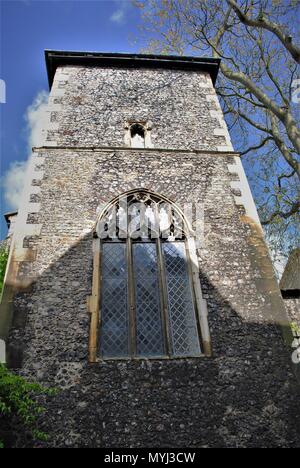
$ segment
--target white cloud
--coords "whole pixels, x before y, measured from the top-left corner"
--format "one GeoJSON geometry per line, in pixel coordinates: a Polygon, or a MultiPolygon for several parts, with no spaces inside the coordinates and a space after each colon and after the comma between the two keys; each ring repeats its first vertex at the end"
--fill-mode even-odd
{"type": "Polygon", "coordinates": [[[10,210],[15,210],[19,208],[23,190],[25,177],[28,167],[31,151],[33,146],[43,146],[43,137],[42,130],[45,126],[45,111],[47,106],[48,94],[46,91],[40,91],[35,98],[31,105],[29,105],[26,111],[25,116],[27,135],[27,145],[29,157],[27,161],[19,162],[21,161],[13,161],[10,165],[7,171],[3,176],[1,182],[4,192],[4,197],[10,210]]]}
{"type": "Polygon", "coordinates": [[[125,17],[125,11],[122,9],[118,9],[111,15],[110,20],[115,23],[119,24],[124,23],[125,17]]]}
{"type": "Polygon", "coordinates": [[[3,177],[2,184],[4,190],[4,194],[5,200],[11,210],[17,209],[19,205],[22,193],[24,182],[24,175],[27,169],[27,162],[16,162],[12,162],[7,172],[3,177]]]}
{"type": "Polygon", "coordinates": [[[45,112],[47,107],[48,99],[48,93],[43,90],[38,93],[31,105],[29,105],[26,111],[25,118],[27,124],[28,140],[28,149],[31,153],[31,148],[34,146],[39,146],[43,145],[43,138],[42,131],[45,126],[45,119],[46,115],[45,112]]]}
{"type": "Polygon", "coordinates": [[[117,24],[122,24],[126,22],[126,17],[128,12],[132,7],[132,3],[128,0],[113,0],[116,5],[116,9],[110,17],[110,21],[111,21],[117,24]]]}

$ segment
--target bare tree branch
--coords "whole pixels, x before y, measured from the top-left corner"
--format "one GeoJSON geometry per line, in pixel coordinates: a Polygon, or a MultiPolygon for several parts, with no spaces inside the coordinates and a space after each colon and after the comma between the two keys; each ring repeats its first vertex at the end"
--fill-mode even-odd
{"type": "Polygon", "coordinates": [[[252,151],[253,151],[257,150],[263,147],[268,141],[272,141],[274,140],[273,137],[269,136],[265,138],[256,146],[252,146],[250,147],[246,150],[240,153],[241,155],[242,156],[252,151]]]}
{"type": "Polygon", "coordinates": [[[272,248],[286,249],[288,245],[293,245],[299,231],[298,219],[299,203],[294,201],[299,198],[300,158],[300,148],[299,107],[292,104],[293,91],[300,61],[300,48],[296,45],[297,33],[297,2],[285,0],[178,0],[139,0],[144,6],[144,17],[147,24],[147,37],[151,36],[151,52],[176,53],[190,55],[205,55],[209,54],[222,59],[216,91],[221,99],[221,105],[235,145],[245,157],[246,167],[251,168],[247,174],[272,248]],[[294,38],[289,37],[288,30],[293,31],[294,38]]]}
{"type": "Polygon", "coordinates": [[[227,0],[228,3],[233,9],[243,24],[257,28],[262,28],[267,30],[273,33],[279,39],[286,49],[297,63],[300,63],[300,50],[297,46],[293,44],[291,35],[284,34],[282,26],[271,21],[262,13],[258,17],[254,19],[250,18],[245,14],[234,0],[227,0]]]}
{"type": "Polygon", "coordinates": [[[294,169],[290,174],[286,175],[284,174],[279,176],[278,179],[278,184],[280,191],[282,187],[282,182],[281,184],[282,179],[286,178],[290,178],[294,176],[296,173],[296,172],[294,169]]]}
{"type": "Polygon", "coordinates": [[[260,223],[263,225],[267,225],[271,223],[276,217],[281,217],[279,218],[287,219],[292,216],[298,213],[300,213],[300,201],[296,201],[292,206],[290,210],[286,212],[279,211],[279,210],[274,212],[267,220],[264,220],[260,223]]]}

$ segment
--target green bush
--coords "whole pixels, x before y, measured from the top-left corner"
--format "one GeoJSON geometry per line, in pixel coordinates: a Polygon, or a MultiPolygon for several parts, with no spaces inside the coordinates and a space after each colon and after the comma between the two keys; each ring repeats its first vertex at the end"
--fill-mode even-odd
{"type": "Polygon", "coordinates": [[[8,252],[6,248],[1,247],[0,250],[0,296],[2,291],[6,268],[8,257],[8,252]]]}
{"type": "MultiPolygon", "coordinates": [[[[57,392],[53,389],[48,389],[36,383],[29,383],[23,378],[14,374],[8,370],[6,366],[0,363],[0,418],[7,419],[11,421],[18,421],[23,428],[30,432],[33,438],[37,440],[46,440],[48,435],[38,429],[38,417],[44,412],[44,408],[38,404],[36,397],[43,394],[53,395],[57,392]]],[[[8,250],[2,246],[0,249],[0,299],[2,292],[8,256],[8,250]]],[[[0,437],[0,448],[4,448],[4,444],[0,437]]]]}
{"type": "MultiPolygon", "coordinates": [[[[46,440],[48,435],[38,429],[38,417],[44,412],[44,408],[39,405],[36,400],[37,396],[42,394],[53,395],[57,392],[53,389],[48,389],[36,383],[28,383],[25,379],[10,372],[5,365],[0,364],[0,417],[7,417],[11,420],[14,418],[20,422],[24,429],[28,430],[35,440],[46,440]]],[[[0,449],[4,446],[3,441],[0,440],[0,449]]]]}
{"type": "Polygon", "coordinates": [[[298,323],[292,322],[291,324],[291,328],[294,336],[296,336],[300,337],[300,327],[296,324],[298,323]]]}

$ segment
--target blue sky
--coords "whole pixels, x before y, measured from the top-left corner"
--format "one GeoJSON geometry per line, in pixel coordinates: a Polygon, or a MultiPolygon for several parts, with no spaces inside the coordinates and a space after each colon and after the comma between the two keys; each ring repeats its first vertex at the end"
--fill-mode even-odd
{"type": "MultiPolygon", "coordinates": [[[[30,119],[26,123],[26,113],[28,118],[28,108],[42,90],[48,91],[48,87],[44,57],[44,49],[72,50],[114,52],[138,52],[137,46],[133,46],[130,38],[138,35],[138,27],[140,20],[139,11],[131,6],[130,1],[98,0],[87,1],[75,0],[60,1],[56,0],[0,0],[1,28],[0,51],[1,49],[0,78],[6,82],[6,103],[0,105],[1,167],[2,182],[1,187],[1,239],[6,235],[6,226],[2,219],[2,214],[14,207],[5,199],[3,183],[8,170],[16,166],[17,161],[26,161],[29,153],[29,146],[30,119]]],[[[13,182],[11,178],[5,180],[13,182]]],[[[18,181],[15,177],[14,185],[18,181]]]]}

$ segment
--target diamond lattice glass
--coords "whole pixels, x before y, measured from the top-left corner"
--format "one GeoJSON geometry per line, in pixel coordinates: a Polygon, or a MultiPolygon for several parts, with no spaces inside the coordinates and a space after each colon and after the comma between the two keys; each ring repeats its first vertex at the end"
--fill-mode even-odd
{"type": "Polygon", "coordinates": [[[126,252],[126,243],[103,243],[102,264],[102,303],[101,307],[102,323],[100,340],[101,354],[103,358],[116,357],[125,357],[129,355],[128,306],[127,279],[126,252]]]}
{"type": "Polygon", "coordinates": [[[136,314],[137,344],[137,356],[159,356],[164,354],[162,328],[160,300],[157,258],[156,243],[138,243],[133,245],[134,284],[135,288],[136,314]]]}
{"type": "Polygon", "coordinates": [[[166,272],[169,308],[169,315],[173,352],[174,356],[196,356],[200,355],[200,347],[195,313],[189,276],[187,262],[185,246],[184,242],[167,242],[163,244],[163,249],[166,272]]]}

